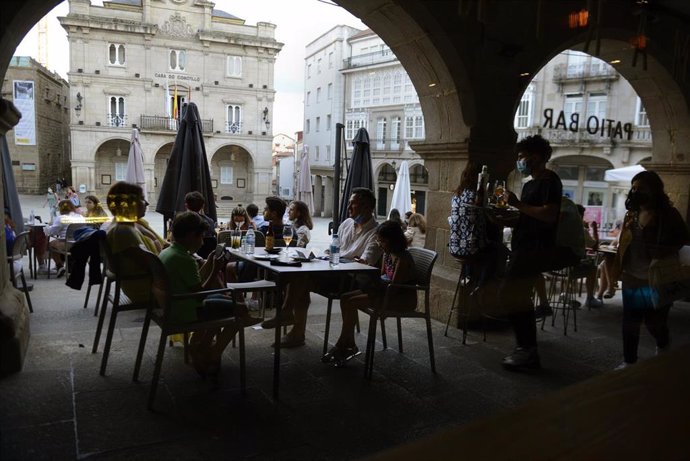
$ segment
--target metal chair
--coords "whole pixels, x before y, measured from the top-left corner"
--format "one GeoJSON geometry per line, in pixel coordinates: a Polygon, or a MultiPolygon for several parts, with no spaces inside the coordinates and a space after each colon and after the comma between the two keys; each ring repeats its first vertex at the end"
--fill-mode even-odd
{"type": "Polygon", "coordinates": [[[385,335],[385,326],[383,322],[386,318],[397,318],[397,328],[399,352],[403,353],[401,318],[425,318],[430,358],[431,371],[436,373],[429,301],[430,283],[433,267],[438,256],[436,252],[428,249],[412,247],[408,249],[415,261],[415,273],[414,282],[409,284],[388,284],[381,308],[369,307],[359,309],[370,316],[369,329],[365,359],[365,377],[371,378],[373,369],[377,322],[380,318],[382,322],[382,336],[385,335]],[[393,288],[405,288],[405,287],[424,292],[424,311],[395,311],[395,306],[389,305],[389,291],[393,288]]]}
{"type": "MultiPolygon", "coordinates": [[[[354,289],[354,279],[350,278],[346,278],[342,277],[341,282],[337,290],[316,289],[315,293],[326,298],[327,300],[327,309],[325,325],[323,349],[322,354],[326,354],[328,350],[329,342],[330,325],[333,301],[338,299],[346,292],[354,289]],[[348,283],[349,288],[345,288],[348,283]]],[[[356,325],[357,334],[361,332],[359,320],[357,316],[356,325]]],[[[386,345],[385,332],[384,330],[383,337],[384,344],[386,345]]]]}
{"type": "Polygon", "coordinates": [[[14,242],[13,242],[11,254],[6,257],[9,264],[10,275],[10,279],[14,288],[22,291],[25,295],[30,312],[33,313],[33,309],[28,287],[24,273],[23,266],[17,271],[15,271],[14,262],[18,261],[21,262],[30,245],[29,231],[25,231],[17,235],[14,242]],[[21,289],[18,285],[17,279],[21,279],[21,289]]]}
{"type": "Polygon", "coordinates": [[[242,392],[246,391],[245,364],[244,331],[242,327],[242,320],[233,315],[213,320],[201,320],[184,323],[175,323],[170,320],[173,301],[193,298],[202,299],[212,294],[225,293],[230,289],[210,290],[185,294],[173,295],[170,281],[165,268],[157,256],[147,251],[137,249],[147,261],[146,271],[151,280],[152,298],[148,308],[144,322],[135,365],[133,380],[138,381],[148,331],[151,321],[157,324],[161,329],[161,334],[158,346],[148,401],[148,408],[152,410],[160,375],[165,349],[166,338],[170,335],[210,329],[218,329],[231,326],[239,326],[240,379],[242,392]]]}
{"type": "Polygon", "coordinates": [[[63,239],[58,239],[63,241],[64,245],[64,249],[60,249],[52,248],[49,243],[48,248],[48,255],[47,268],[48,266],[47,278],[50,278],[50,267],[52,259],[51,257],[53,253],[64,255],[65,279],[69,278],[69,265],[70,247],[75,243],[74,234],[76,230],[86,227],[86,223],[73,223],[68,225],[63,239]]]}
{"type": "MultiPolygon", "coordinates": [[[[562,269],[549,272],[550,282],[547,293],[549,303],[553,309],[552,320],[552,327],[554,326],[559,309],[563,318],[563,332],[566,336],[571,313],[573,318],[573,330],[577,333],[577,319],[576,312],[579,307],[579,303],[576,299],[578,280],[573,265],[562,269]]],[[[546,318],[542,319],[541,329],[544,329],[546,318]]]]}
{"type": "Polygon", "coordinates": [[[129,273],[125,275],[119,266],[119,258],[114,258],[106,241],[101,241],[101,247],[105,265],[105,282],[100,313],[93,345],[92,352],[96,354],[107,310],[108,302],[112,305],[110,318],[100,369],[100,375],[104,377],[106,369],[117,317],[120,312],[135,310],[141,310],[148,309],[150,303],[148,299],[146,302],[135,302],[129,299],[122,291],[121,287],[123,282],[146,279],[151,277],[144,267],[140,273],[129,273]],[[114,293],[111,293],[111,288],[114,283],[114,293]]]}

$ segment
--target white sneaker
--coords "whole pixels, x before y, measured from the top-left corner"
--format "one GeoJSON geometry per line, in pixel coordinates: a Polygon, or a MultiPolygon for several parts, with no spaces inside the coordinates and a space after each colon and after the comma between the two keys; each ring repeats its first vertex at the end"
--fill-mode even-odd
{"type": "MultiPolygon", "coordinates": [[[[45,266],[39,266],[38,270],[38,274],[41,275],[47,275],[49,272],[47,266],[43,265],[45,266]]],[[[52,275],[57,273],[57,271],[55,268],[51,268],[50,270],[50,274],[52,275]]]]}
{"type": "Polygon", "coordinates": [[[616,367],[615,366],[614,370],[622,370],[627,368],[628,367],[633,365],[634,364],[630,363],[624,361],[616,367]]]}

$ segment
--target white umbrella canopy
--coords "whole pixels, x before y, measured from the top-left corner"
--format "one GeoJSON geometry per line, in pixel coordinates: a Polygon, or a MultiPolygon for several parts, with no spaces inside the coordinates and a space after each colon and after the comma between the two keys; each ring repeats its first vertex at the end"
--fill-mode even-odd
{"type": "Polygon", "coordinates": [[[633,177],[637,174],[645,170],[644,166],[638,165],[631,166],[625,167],[615,169],[605,170],[605,181],[618,182],[626,182],[630,183],[633,177]]]}
{"type": "Polygon", "coordinates": [[[129,151],[126,176],[126,181],[140,186],[143,190],[145,199],[147,194],[145,178],[143,153],[139,139],[139,130],[135,127],[132,132],[131,142],[129,151]]]}
{"type": "Polygon", "coordinates": [[[310,214],[314,214],[314,209],[312,185],[310,166],[309,161],[308,146],[304,144],[302,155],[301,153],[300,171],[298,189],[298,200],[305,202],[309,210],[310,214]]]}
{"type": "Polygon", "coordinates": [[[397,209],[403,217],[407,211],[412,211],[411,191],[408,161],[402,161],[398,172],[390,210],[397,209]]]}

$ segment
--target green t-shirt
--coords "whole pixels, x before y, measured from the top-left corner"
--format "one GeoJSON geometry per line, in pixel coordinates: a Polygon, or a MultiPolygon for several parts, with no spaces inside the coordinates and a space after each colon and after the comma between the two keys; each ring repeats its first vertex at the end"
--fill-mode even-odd
{"type": "MultiPolygon", "coordinates": [[[[173,294],[183,294],[194,292],[201,284],[198,264],[185,248],[177,243],[173,243],[172,245],[162,251],[159,256],[165,268],[171,283],[173,294]]],[[[197,320],[197,308],[201,303],[199,299],[189,298],[191,299],[178,300],[173,302],[171,314],[171,321],[181,323],[197,320]]]]}

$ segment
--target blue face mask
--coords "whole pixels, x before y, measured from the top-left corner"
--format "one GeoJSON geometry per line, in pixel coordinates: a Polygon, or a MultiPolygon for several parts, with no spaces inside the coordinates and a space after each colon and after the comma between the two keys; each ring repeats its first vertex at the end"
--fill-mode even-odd
{"type": "Polygon", "coordinates": [[[363,214],[361,214],[354,217],[353,218],[354,222],[357,224],[361,224],[367,221],[367,216],[363,214]]]}
{"type": "Polygon", "coordinates": [[[524,159],[518,159],[516,163],[516,167],[519,172],[523,175],[527,176],[531,174],[531,169],[528,165],[526,160],[524,159]]]}

